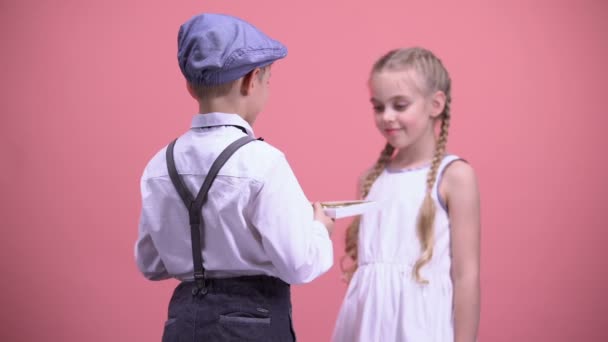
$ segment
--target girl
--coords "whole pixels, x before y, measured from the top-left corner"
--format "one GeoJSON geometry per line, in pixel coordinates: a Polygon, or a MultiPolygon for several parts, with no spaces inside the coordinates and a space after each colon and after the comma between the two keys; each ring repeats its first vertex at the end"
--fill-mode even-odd
{"type": "Polygon", "coordinates": [[[479,316],[480,289],[479,282],[479,246],[480,234],[479,201],[476,177],[471,166],[457,156],[445,154],[450,119],[451,83],[448,73],[438,58],[430,51],[418,47],[391,51],[378,60],[373,67],[369,83],[376,126],[387,142],[376,163],[364,176],[360,184],[360,197],[379,203],[381,210],[364,215],[347,229],[346,254],[355,264],[344,271],[349,286],[337,320],[333,336],[334,342],[373,341],[443,342],[472,342],[476,340],[479,316]]]}

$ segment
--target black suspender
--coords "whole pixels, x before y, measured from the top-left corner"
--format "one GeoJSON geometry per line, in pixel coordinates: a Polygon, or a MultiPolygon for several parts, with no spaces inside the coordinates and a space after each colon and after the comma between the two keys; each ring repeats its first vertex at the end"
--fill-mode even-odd
{"type": "Polygon", "coordinates": [[[205,270],[203,265],[202,254],[201,241],[205,242],[201,237],[201,232],[204,232],[204,221],[201,210],[207,199],[208,192],[220,169],[236,150],[248,143],[257,140],[248,136],[246,136],[237,140],[224,149],[212,165],[195,199],[185,185],[178,173],[176,169],[173,152],[177,138],[169,144],[166,150],[166,158],[169,175],[173,184],[183,201],[189,212],[189,216],[191,231],[191,240],[195,282],[197,287],[193,289],[193,295],[200,293],[204,295],[207,291],[205,283],[205,270]]]}

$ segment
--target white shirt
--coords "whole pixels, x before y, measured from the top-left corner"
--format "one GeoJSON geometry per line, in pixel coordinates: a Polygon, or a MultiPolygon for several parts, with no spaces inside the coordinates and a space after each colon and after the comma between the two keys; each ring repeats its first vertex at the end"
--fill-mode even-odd
{"type": "MultiPolygon", "coordinates": [[[[238,149],[220,170],[210,190],[207,201],[202,210],[202,217],[205,223],[202,246],[203,263],[209,278],[264,274],[277,277],[290,284],[307,283],[327,271],[333,265],[333,248],[327,231],[322,223],[313,220],[313,210],[282,152],[263,141],[254,141],[238,149]]],[[[193,266],[188,211],[171,182],[166,165],[166,146],[154,156],[145,168],[141,181],[142,207],[138,237],[135,247],[135,257],[139,269],[147,279],[160,280],[173,277],[182,280],[193,280],[193,266]]],[[[192,128],[178,139],[173,152],[178,172],[191,193],[196,196],[211,165],[225,147],[246,134],[255,137],[251,126],[237,114],[211,113],[194,115],[192,128]]]]}

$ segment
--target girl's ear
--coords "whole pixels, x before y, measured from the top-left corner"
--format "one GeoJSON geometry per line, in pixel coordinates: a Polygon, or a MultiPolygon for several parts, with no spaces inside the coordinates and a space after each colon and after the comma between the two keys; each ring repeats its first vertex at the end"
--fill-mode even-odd
{"type": "Polygon", "coordinates": [[[438,117],[443,111],[445,107],[446,100],[446,96],[444,92],[442,91],[437,91],[432,95],[431,100],[431,116],[434,118],[438,117]]]}

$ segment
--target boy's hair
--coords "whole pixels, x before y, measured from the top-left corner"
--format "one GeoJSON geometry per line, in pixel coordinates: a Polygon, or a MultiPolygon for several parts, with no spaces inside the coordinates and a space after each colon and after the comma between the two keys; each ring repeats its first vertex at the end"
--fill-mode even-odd
{"type": "MultiPolygon", "coordinates": [[[[198,98],[199,99],[208,99],[227,95],[239,81],[239,79],[236,80],[217,85],[213,85],[191,84],[191,86],[198,98]]],[[[271,67],[268,65],[263,67],[259,68],[258,78],[261,82],[267,70],[271,67]]],[[[245,77],[254,72],[255,69],[244,76],[245,77]]]]}
{"type": "MultiPolygon", "coordinates": [[[[417,47],[393,50],[381,57],[374,65],[371,74],[383,71],[394,71],[415,70],[423,84],[421,89],[429,94],[436,91],[442,91],[446,97],[445,106],[439,117],[441,124],[439,136],[431,166],[427,178],[426,193],[418,215],[417,224],[417,233],[421,246],[421,255],[415,264],[413,274],[416,280],[421,283],[429,283],[420,276],[420,269],[432,259],[434,242],[434,222],[436,210],[436,206],[432,196],[432,191],[434,187],[439,166],[443,158],[446,147],[450,117],[451,91],[451,80],[447,71],[440,60],[431,51],[417,47]]],[[[387,143],[375,164],[363,178],[360,184],[360,190],[361,198],[366,198],[373,184],[391,159],[395,151],[394,147],[387,143]]],[[[347,256],[355,262],[353,266],[347,268],[341,267],[347,279],[350,279],[357,267],[357,250],[359,225],[360,221],[357,217],[347,229],[345,251],[347,256]]]]}

